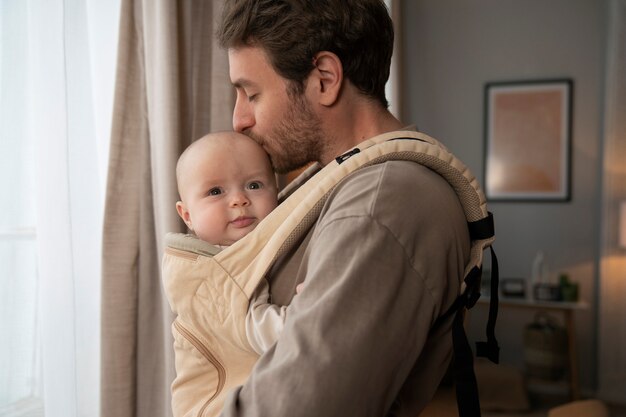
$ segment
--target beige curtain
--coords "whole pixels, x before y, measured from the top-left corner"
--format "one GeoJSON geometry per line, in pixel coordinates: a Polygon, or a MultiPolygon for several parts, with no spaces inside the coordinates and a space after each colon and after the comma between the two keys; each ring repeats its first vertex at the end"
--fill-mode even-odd
{"type": "Polygon", "coordinates": [[[626,0],[610,0],[608,12],[609,21],[606,74],[603,177],[602,204],[602,230],[600,246],[601,254],[599,291],[598,326],[598,396],[608,402],[626,405],[626,326],[626,305],[623,298],[626,293],[626,252],[619,245],[619,222],[620,204],[626,201],[626,128],[626,80],[623,76],[626,72],[626,0]]]}
{"type": "Polygon", "coordinates": [[[170,385],[174,375],[172,343],[170,331],[171,313],[162,291],[160,269],[163,235],[169,231],[183,231],[183,226],[177,217],[174,204],[177,199],[174,170],[178,155],[193,140],[210,131],[230,129],[234,97],[229,81],[226,53],[217,46],[214,38],[215,22],[219,15],[221,1],[189,0],[122,0],[118,62],[104,226],[102,306],[102,360],[101,417],[150,417],[171,416],[170,385]]]}

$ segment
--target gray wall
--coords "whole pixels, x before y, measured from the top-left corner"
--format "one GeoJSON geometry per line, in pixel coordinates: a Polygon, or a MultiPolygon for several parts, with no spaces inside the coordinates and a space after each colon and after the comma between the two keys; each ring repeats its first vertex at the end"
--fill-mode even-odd
{"type": "MultiPolygon", "coordinates": [[[[592,390],[596,382],[596,288],[598,259],[602,119],[606,24],[606,0],[411,0],[402,3],[403,121],[417,124],[420,130],[439,139],[467,164],[483,184],[484,143],[483,124],[483,94],[485,82],[568,77],[574,80],[573,140],[572,155],[572,201],[564,203],[489,203],[495,217],[497,237],[495,248],[500,261],[501,277],[529,277],[533,259],[539,250],[544,251],[549,269],[555,280],[558,273],[565,272],[581,285],[581,298],[589,303],[589,309],[576,314],[582,389],[592,390]]],[[[523,368],[522,329],[533,318],[534,312],[502,309],[497,330],[502,346],[503,360],[523,368]]],[[[475,340],[484,336],[482,324],[486,309],[479,306],[471,316],[470,337],[475,340]]]]}

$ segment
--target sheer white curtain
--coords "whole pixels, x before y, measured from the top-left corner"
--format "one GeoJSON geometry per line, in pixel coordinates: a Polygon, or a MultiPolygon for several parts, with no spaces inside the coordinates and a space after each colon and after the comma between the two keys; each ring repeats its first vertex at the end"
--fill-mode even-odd
{"type": "Polygon", "coordinates": [[[108,143],[110,132],[119,7],[119,0],[0,0],[0,182],[3,192],[0,198],[0,285],[0,330],[3,335],[0,352],[0,416],[41,416],[52,417],[97,416],[99,412],[100,347],[100,270],[102,219],[108,143]]]}

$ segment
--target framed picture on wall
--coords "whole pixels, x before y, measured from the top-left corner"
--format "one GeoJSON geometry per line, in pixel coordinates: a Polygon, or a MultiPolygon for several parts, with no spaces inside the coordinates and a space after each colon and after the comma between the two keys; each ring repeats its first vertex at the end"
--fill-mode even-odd
{"type": "Polygon", "coordinates": [[[571,197],[570,193],[572,103],[573,83],[571,79],[540,80],[486,83],[484,94],[485,111],[485,191],[487,199],[493,201],[569,201],[571,197]]]}

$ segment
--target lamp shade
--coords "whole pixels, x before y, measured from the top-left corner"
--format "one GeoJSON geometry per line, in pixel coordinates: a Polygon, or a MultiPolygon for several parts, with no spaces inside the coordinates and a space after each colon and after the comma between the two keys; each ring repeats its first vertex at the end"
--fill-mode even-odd
{"type": "Polygon", "coordinates": [[[619,232],[618,230],[619,235],[618,240],[619,238],[619,246],[626,249],[626,201],[622,201],[620,205],[619,216],[619,232]]]}

